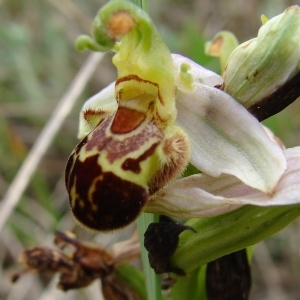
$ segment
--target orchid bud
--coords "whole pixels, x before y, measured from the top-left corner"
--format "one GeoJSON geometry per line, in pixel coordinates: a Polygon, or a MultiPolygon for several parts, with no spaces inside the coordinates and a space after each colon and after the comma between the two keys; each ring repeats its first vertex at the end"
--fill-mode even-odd
{"type": "Polygon", "coordinates": [[[300,10],[299,6],[293,6],[288,8],[281,14],[269,20],[264,19],[264,24],[260,29],[257,37],[240,45],[233,51],[228,60],[224,75],[224,91],[232,96],[249,110],[253,115],[257,117],[260,121],[280,111],[295,100],[300,96],[299,74],[300,56],[300,10]]]}

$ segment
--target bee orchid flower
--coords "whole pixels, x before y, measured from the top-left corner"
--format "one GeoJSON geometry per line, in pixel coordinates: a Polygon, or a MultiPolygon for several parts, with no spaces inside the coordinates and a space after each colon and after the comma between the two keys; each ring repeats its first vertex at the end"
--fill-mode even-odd
{"type": "Polygon", "coordinates": [[[118,70],[118,77],[113,87],[112,85],[86,103],[81,115],[80,136],[87,134],[75,148],[68,161],[66,169],[66,184],[69,195],[71,207],[75,217],[80,223],[93,230],[107,231],[123,227],[133,222],[142,211],[151,197],[171,180],[179,175],[188,163],[190,146],[187,134],[175,124],[176,115],[175,96],[176,91],[175,78],[175,68],[169,51],[146,13],[127,1],[112,1],[100,10],[94,22],[94,39],[84,36],[80,38],[77,45],[80,49],[86,47],[100,51],[118,48],[113,61],[118,70]],[[118,39],[121,44],[115,45],[118,39]]]}
{"type": "MultiPolygon", "coordinates": [[[[270,138],[257,118],[250,113],[244,105],[235,99],[234,86],[240,73],[245,76],[242,63],[233,75],[231,60],[236,61],[236,56],[230,57],[228,63],[231,67],[225,73],[224,78],[200,66],[187,58],[177,54],[171,54],[146,13],[127,1],[118,0],[110,2],[100,10],[94,22],[93,38],[84,36],[79,39],[77,45],[80,50],[86,48],[96,51],[116,50],[113,61],[118,70],[118,79],[84,103],[80,116],[79,135],[81,140],[70,156],[66,170],[66,184],[73,214],[80,223],[93,230],[107,231],[123,227],[133,222],[142,211],[178,217],[200,217],[222,214],[246,204],[261,205],[281,205],[298,203],[300,199],[300,147],[284,150],[270,138]],[[178,179],[189,163],[202,173],[178,179]]],[[[261,89],[264,79],[266,86],[279,84],[263,74],[257,89],[261,89]]],[[[256,51],[246,57],[250,61],[256,51]]],[[[286,80],[297,73],[291,71],[286,80]]],[[[264,34],[275,31],[264,29],[264,34]]],[[[253,90],[253,85],[249,84],[248,88],[253,90]]],[[[293,40],[299,42],[299,36],[293,40]]],[[[259,55],[263,56],[265,52],[261,51],[259,55]]]]}

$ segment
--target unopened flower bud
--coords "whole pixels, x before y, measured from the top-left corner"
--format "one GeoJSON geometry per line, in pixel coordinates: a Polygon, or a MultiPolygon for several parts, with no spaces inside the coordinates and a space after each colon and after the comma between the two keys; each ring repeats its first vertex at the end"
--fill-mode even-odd
{"type": "Polygon", "coordinates": [[[260,29],[257,37],[238,46],[233,52],[229,58],[224,75],[224,91],[231,95],[242,104],[254,115],[260,120],[262,120],[279,112],[299,97],[300,93],[300,87],[299,83],[300,77],[299,73],[300,53],[300,10],[299,6],[292,6],[287,9],[281,14],[267,21],[260,29]]]}

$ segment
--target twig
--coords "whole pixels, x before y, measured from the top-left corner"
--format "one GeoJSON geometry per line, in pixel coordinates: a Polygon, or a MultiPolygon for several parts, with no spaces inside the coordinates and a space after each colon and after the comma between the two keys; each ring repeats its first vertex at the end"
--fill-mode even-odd
{"type": "Polygon", "coordinates": [[[64,15],[73,21],[75,20],[77,24],[79,24],[86,33],[90,33],[92,22],[82,11],[76,4],[71,1],[47,0],[50,3],[64,15]]]}
{"type": "Polygon", "coordinates": [[[61,99],[52,114],[50,118],[37,139],[18,172],[3,198],[0,209],[0,234],[15,206],[17,205],[22,194],[26,188],[40,161],[43,156],[52,142],[55,136],[61,127],[65,119],[70,112],[79,96],[85,87],[103,56],[103,53],[91,53],[85,63],[79,71],[70,86],[68,90],[61,99]]]}

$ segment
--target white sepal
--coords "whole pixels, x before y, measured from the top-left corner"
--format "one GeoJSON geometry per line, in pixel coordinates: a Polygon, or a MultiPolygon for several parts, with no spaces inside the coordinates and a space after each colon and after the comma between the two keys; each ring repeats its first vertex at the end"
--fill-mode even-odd
{"type": "Polygon", "coordinates": [[[248,185],[264,192],[269,193],[273,190],[286,167],[286,160],[280,147],[269,139],[261,124],[241,105],[230,96],[217,88],[213,88],[203,84],[197,83],[195,92],[191,93],[185,93],[178,91],[176,99],[176,103],[178,110],[177,122],[189,136],[191,143],[191,163],[203,172],[211,176],[218,176],[222,174],[230,174],[235,176],[248,185]]]}

